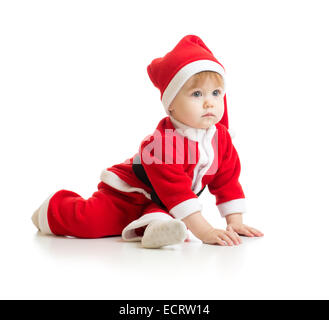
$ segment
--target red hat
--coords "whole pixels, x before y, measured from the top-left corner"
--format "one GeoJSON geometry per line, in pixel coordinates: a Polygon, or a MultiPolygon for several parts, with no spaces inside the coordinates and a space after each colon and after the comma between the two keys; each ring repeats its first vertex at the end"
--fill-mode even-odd
{"type": "MultiPolygon", "coordinates": [[[[168,107],[188,79],[195,74],[204,71],[213,71],[219,73],[223,78],[225,83],[225,70],[221,63],[220,64],[213,54],[199,37],[195,35],[187,35],[180,40],[173,50],[169,52],[163,57],[154,59],[148,66],[147,69],[148,74],[152,82],[161,92],[161,100],[168,115],[169,114],[168,107]]],[[[225,109],[224,114],[220,122],[228,128],[227,106],[226,99],[226,93],[224,96],[224,103],[225,109]]]]}

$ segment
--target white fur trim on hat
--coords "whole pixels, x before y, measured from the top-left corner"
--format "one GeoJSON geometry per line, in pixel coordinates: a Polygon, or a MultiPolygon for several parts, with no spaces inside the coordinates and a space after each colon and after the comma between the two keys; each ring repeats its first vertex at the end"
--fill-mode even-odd
{"type": "Polygon", "coordinates": [[[221,65],[211,60],[199,60],[190,63],[181,68],[172,79],[163,93],[162,102],[168,115],[169,113],[168,109],[170,104],[187,80],[193,75],[202,71],[213,71],[219,73],[224,79],[225,71],[221,65]]]}

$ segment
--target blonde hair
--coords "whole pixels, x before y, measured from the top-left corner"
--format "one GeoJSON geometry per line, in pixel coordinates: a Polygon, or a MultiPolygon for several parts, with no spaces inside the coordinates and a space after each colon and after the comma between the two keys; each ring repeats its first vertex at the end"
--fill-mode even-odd
{"type": "Polygon", "coordinates": [[[189,86],[190,88],[195,87],[197,87],[204,82],[207,78],[211,78],[212,80],[216,82],[217,85],[223,88],[224,88],[224,80],[222,76],[218,73],[213,71],[201,71],[201,72],[194,74],[191,78],[191,82],[189,86]]]}

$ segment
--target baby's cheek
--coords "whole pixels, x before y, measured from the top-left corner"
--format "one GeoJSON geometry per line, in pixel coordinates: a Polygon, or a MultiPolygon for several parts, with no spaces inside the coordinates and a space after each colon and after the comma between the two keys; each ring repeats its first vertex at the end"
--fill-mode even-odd
{"type": "Polygon", "coordinates": [[[224,113],[224,107],[221,107],[218,113],[218,117],[220,121],[222,117],[223,117],[224,113]]]}

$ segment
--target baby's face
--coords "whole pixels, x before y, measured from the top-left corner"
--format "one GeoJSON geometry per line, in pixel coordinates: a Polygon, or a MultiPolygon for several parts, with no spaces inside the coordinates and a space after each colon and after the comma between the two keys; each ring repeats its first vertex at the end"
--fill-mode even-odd
{"type": "Polygon", "coordinates": [[[168,109],[171,115],[177,120],[191,127],[203,129],[206,129],[220,121],[224,112],[224,92],[223,85],[219,85],[218,81],[209,77],[208,77],[202,82],[194,84],[193,75],[184,85],[180,90],[172,102],[168,109]]]}

